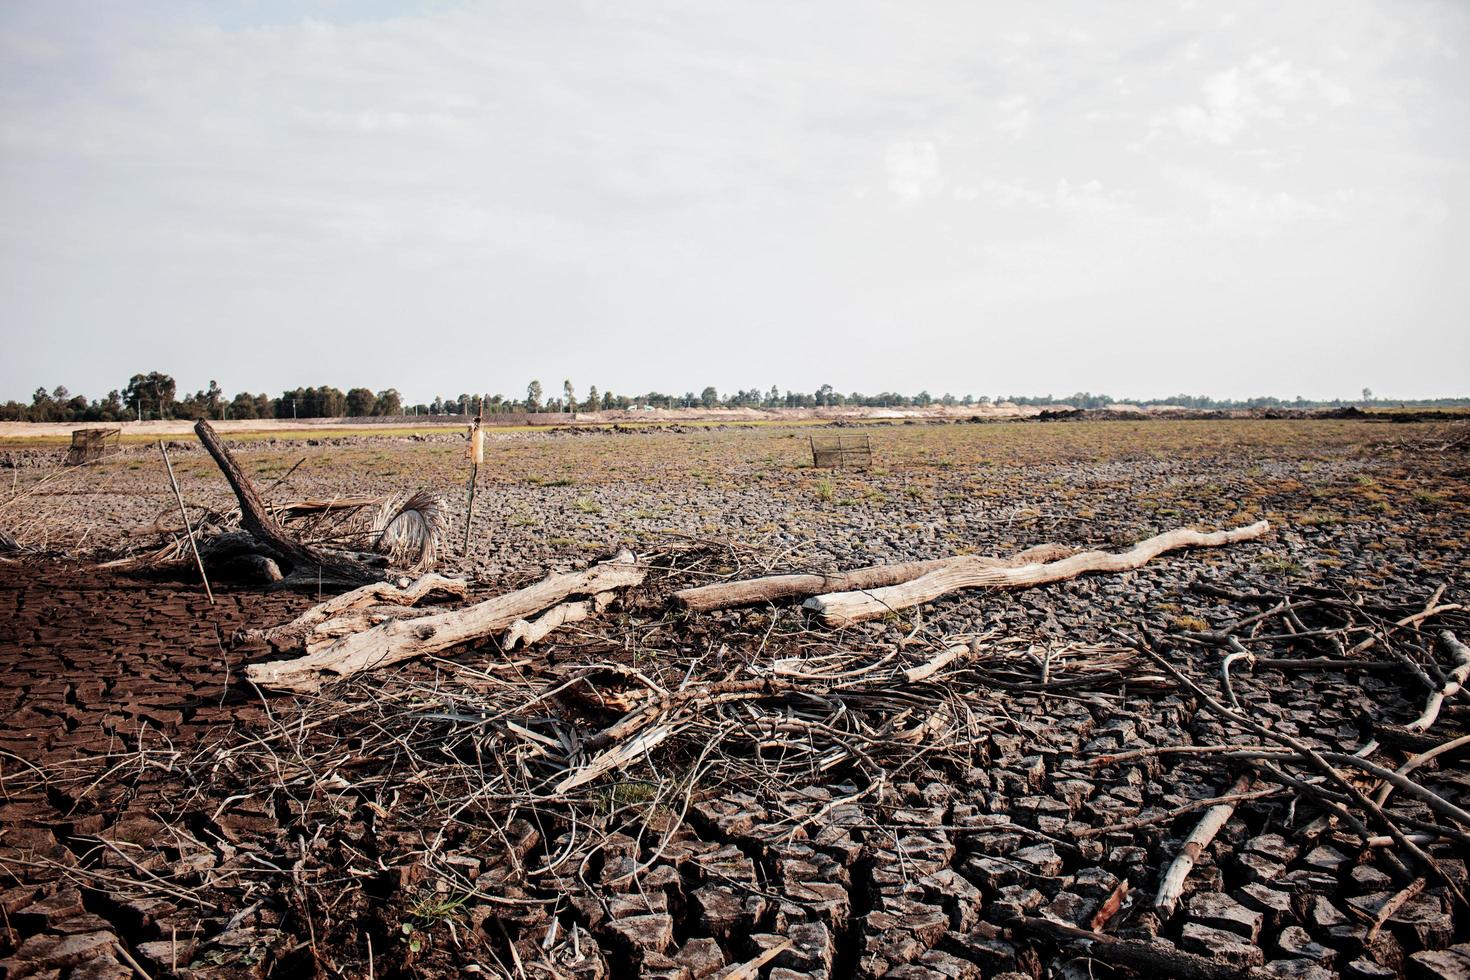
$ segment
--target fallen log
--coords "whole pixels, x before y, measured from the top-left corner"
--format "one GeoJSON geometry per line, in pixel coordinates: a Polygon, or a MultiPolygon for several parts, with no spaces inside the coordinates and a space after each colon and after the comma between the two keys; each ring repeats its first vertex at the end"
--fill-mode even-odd
{"type": "Polygon", "coordinates": [[[372,581],[380,577],[371,568],[350,558],[325,554],[300,542],[283,530],[260,497],[253,484],[207,421],[201,418],[194,427],[196,434],[230,484],[240,506],[242,527],[263,544],[268,557],[283,559],[290,565],[289,574],[303,581],[314,571],[325,579],[356,584],[372,581]]]}
{"type": "Polygon", "coordinates": [[[1090,572],[1119,572],[1137,569],[1159,555],[1172,550],[1193,547],[1214,547],[1259,539],[1271,530],[1267,520],[1246,527],[1207,533],[1181,528],[1144,540],[1125,553],[1088,551],[1055,561],[997,568],[968,555],[946,560],[947,564],[906,582],[883,588],[815,595],[803,603],[827,627],[842,627],[882,617],[888,613],[929,602],[953,591],[976,588],[1024,588],[1065,580],[1090,572]]]}
{"type": "Polygon", "coordinates": [[[413,606],[431,595],[467,596],[468,582],[435,574],[423,576],[403,588],[389,582],[375,582],[331,598],[308,609],[290,623],[267,629],[254,629],[242,631],[239,638],[247,642],[266,642],[281,652],[309,648],[313,637],[333,632],[332,624],[348,613],[366,609],[375,605],[413,606]]]}
{"type": "Polygon", "coordinates": [[[1007,568],[1056,560],[1072,554],[1074,549],[1054,544],[1042,544],[1020,552],[1009,558],[970,556],[952,557],[871,566],[828,574],[786,574],[689,588],[673,593],[674,602],[688,611],[703,612],[835,592],[867,590],[897,585],[963,561],[974,567],[1007,568]]]}
{"type": "Polygon", "coordinates": [[[411,619],[395,619],[344,637],[318,651],[296,659],[250,665],[245,671],[248,679],[259,686],[275,690],[307,693],[317,691],[325,680],[347,676],[445,650],[456,645],[500,633],[519,621],[574,595],[594,595],[640,584],[647,573],[630,552],[624,551],[611,559],[579,572],[554,574],[527,588],[455,610],[411,619]]]}

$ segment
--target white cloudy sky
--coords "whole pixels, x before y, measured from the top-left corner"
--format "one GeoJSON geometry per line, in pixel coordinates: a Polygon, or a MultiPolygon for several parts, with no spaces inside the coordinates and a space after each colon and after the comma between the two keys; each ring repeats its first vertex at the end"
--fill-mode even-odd
{"type": "Polygon", "coordinates": [[[229,392],[321,383],[397,387],[415,399],[462,391],[521,392],[530,378],[631,391],[755,387],[971,392],[1353,396],[1364,386],[1398,396],[1469,395],[1470,5],[1458,2],[908,3],[670,2],[112,4],[5,0],[0,26],[0,399],[63,383],[95,397],[139,371],[165,369],[191,391],[215,377],[229,392]]]}

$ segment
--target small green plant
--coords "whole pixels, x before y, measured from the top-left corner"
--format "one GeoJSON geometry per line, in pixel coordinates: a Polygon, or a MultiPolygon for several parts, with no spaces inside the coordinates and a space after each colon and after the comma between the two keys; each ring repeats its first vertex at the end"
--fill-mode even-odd
{"type": "Polygon", "coordinates": [[[1269,574],[1273,574],[1285,577],[1297,577],[1305,574],[1305,569],[1298,563],[1289,557],[1272,553],[1268,553],[1262,556],[1255,564],[1257,570],[1269,574]]]}
{"type": "Polygon", "coordinates": [[[1414,493],[1414,500],[1422,506],[1436,507],[1442,503],[1444,499],[1442,495],[1435,493],[1421,490],[1414,493]]]}
{"type": "Polygon", "coordinates": [[[409,910],[410,917],[427,925],[454,917],[465,905],[469,896],[463,895],[453,898],[437,894],[423,897],[409,910]]]}
{"type": "Polygon", "coordinates": [[[580,497],[574,503],[574,508],[579,512],[585,514],[599,514],[603,512],[603,507],[588,497],[580,497]]]}
{"type": "Polygon", "coordinates": [[[825,502],[829,502],[833,500],[836,492],[835,486],[832,480],[828,479],[819,480],[815,485],[814,490],[815,495],[821,500],[825,502]]]}

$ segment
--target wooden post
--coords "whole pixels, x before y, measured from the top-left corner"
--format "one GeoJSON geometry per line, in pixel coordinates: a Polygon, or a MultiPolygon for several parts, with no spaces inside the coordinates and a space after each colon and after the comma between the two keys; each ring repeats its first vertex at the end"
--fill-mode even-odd
{"type": "Polygon", "coordinates": [[[197,546],[193,529],[188,517],[179,487],[176,480],[164,442],[159,439],[158,444],[164,459],[171,486],[179,508],[193,556],[202,579],[206,593],[211,604],[216,604],[197,546]]]}
{"type": "Polygon", "coordinates": [[[479,466],[483,459],[483,439],[482,430],[485,399],[481,398],[479,402],[477,418],[471,426],[469,436],[470,473],[468,491],[468,500],[463,553],[468,556],[479,466]]]}

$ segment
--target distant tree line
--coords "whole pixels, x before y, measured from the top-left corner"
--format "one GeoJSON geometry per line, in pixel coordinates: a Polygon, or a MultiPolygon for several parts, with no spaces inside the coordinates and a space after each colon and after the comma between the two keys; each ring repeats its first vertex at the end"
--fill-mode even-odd
{"type": "Polygon", "coordinates": [[[276,397],[263,393],[240,392],[228,400],[217,382],[211,380],[206,389],[180,397],[173,377],[159,372],[133,375],[123,390],[111,390],[104,399],[90,400],[81,395],[73,396],[61,385],[51,391],[38,387],[29,405],[13,400],[0,404],[0,420],[45,422],[120,421],[168,418],[183,419],[278,419],[358,416],[397,416],[405,412],[399,392],[391,388],[376,393],[366,388],[353,388],[345,393],[332,386],[291,389],[276,397]]]}
{"type": "MultiPolygon", "coordinates": [[[[169,418],[192,419],[271,419],[472,414],[480,409],[481,396],[462,393],[457,396],[436,396],[431,402],[406,405],[395,388],[378,391],[356,386],[344,392],[333,386],[295,388],[275,396],[241,392],[228,399],[213,379],[206,389],[180,397],[173,377],[156,371],[132,376],[123,390],[110,390],[105,398],[93,400],[70,393],[66,387],[37,388],[29,404],[13,400],[0,404],[0,421],[87,422],[169,418]]],[[[1182,394],[1147,400],[1115,399],[1108,395],[1081,391],[1068,396],[955,396],[949,392],[937,397],[924,390],[912,395],[886,391],[875,394],[843,393],[826,384],[811,392],[782,391],[779,387],[742,389],[722,395],[713,385],[679,395],[652,391],[635,395],[620,395],[592,386],[581,399],[570,379],[563,381],[559,394],[549,398],[539,380],[528,383],[524,400],[496,394],[483,399],[486,414],[689,408],[778,408],[979,406],[1006,402],[1027,406],[1066,405],[1079,408],[1104,408],[1121,402],[1141,406],[1175,405],[1191,409],[1308,408],[1385,405],[1424,407],[1470,406],[1470,398],[1402,400],[1377,398],[1365,387],[1359,399],[1308,400],[1265,396],[1241,400],[1182,394]]]]}

